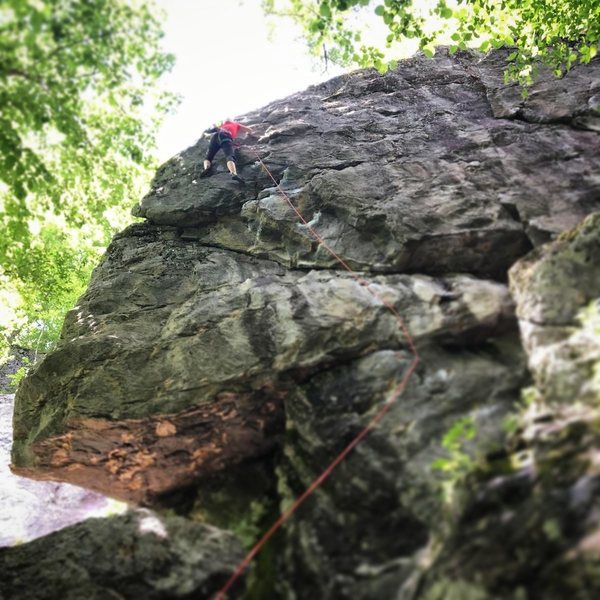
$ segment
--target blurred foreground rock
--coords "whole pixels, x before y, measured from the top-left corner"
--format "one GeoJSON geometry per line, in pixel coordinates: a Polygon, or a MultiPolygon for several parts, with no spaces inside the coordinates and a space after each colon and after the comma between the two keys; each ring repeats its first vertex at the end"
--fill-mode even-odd
{"type": "Polygon", "coordinates": [[[34,600],[70,600],[119,598],[152,600],[187,599],[208,600],[222,587],[231,574],[231,565],[242,559],[242,550],[234,536],[213,527],[192,523],[180,517],[161,517],[148,511],[133,511],[124,515],[98,519],[90,519],[24,545],[0,550],[0,599],[5,600],[21,599],[34,600]]]}

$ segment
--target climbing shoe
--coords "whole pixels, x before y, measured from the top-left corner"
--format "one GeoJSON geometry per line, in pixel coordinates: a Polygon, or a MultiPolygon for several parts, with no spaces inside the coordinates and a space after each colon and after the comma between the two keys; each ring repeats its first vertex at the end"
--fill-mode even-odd
{"type": "Polygon", "coordinates": [[[245,182],[243,178],[242,178],[238,175],[232,175],[232,179],[238,182],[242,185],[245,185],[245,182]]]}
{"type": "Polygon", "coordinates": [[[213,172],[212,169],[212,167],[207,168],[209,169],[205,169],[200,173],[199,177],[201,178],[205,178],[211,176],[213,172]]]}

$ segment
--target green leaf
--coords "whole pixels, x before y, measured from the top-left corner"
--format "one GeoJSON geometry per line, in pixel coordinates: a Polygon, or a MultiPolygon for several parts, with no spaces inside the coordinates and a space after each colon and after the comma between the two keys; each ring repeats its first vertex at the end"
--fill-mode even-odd
{"type": "Polygon", "coordinates": [[[320,20],[313,20],[308,26],[308,31],[311,33],[318,33],[320,30],[322,25],[322,21],[320,20]]]}
{"type": "Polygon", "coordinates": [[[319,8],[319,12],[322,16],[327,18],[331,18],[332,15],[330,6],[328,2],[322,2],[319,8]]]}
{"type": "Polygon", "coordinates": [[[381,16],[383,16],[386,12],[386,10],[384,6],[382,5],[378,5],[375,9],[374,11],[376,15],[381,16]]]}
{"type": "Polygon", "coordinates": [[[438,458],[431,463],[431,467],[435,470],[444,471],[448,471],[451,467],[450,461],[447,459],[442,458],[438,458]]]}
{"type": "Polygon", "coordinates": [[[374,64],[375,68],[380,72],[378,73],[384,74],[387,72],[388,68],[387,64],[380,60],[381,59],[375,59],[374,64]]]}

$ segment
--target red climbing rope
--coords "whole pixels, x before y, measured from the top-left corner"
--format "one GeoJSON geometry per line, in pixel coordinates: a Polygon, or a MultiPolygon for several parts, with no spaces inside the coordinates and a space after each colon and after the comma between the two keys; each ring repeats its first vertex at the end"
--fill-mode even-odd
{"type": "Polygon", "coordinates": [[[371,420],[292,504],[288,509],[284,511],[242,560],[228,581],[216,595],[214,600],[225,600],[228,591],[251,563],[253,559],[267,542],[299,507],[331,474],[334,470],[346,457],[368,434],[381,420],[394,404],[407,385],[420,360],[414,341],[404,321],[394,306],[370,287],[369,282],[355,272],[325,241],[312,227],[299,211],[266,166],[256,151],[251,149],[264,171],[274,183],[277,189],[314,239],[338,261],[361,286],[365,287],[370,294],[387,308],[394,316],[404,336],[413,357],[401,380],[396,386],[389,397],[371,420]]]}

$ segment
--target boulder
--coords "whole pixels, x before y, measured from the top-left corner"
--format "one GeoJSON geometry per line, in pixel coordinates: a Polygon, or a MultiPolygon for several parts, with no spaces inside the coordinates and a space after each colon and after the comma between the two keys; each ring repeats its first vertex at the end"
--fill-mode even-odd
{"type": "Polygon", "coordinates": [[[180,517],[162,517],[151,512],[137,510],[123,515],[85,521],[23,545],[0,549],[0,599],[5,600],[24,598],[32,600],[125,598],[155,600],[182,599],[211,599],[232,575],[231,565],[243,558],[241,547],[233,535],[210,526],[192,523],[180,517]]]}
{"type": "Polygon", "coordinates": [[[182,241],[172,232],[148,225],[136,225],[114,240],[87,291],[65,322],[62,344],[21,384],[20,398],[29,397],[40,410],[30,411],[23,401],[15,407],[14,470],[21,475],[66,480],[121,499],[147,502],[235,463],[269,453],[280,442],[284,424],[284,402],[302,380],[319,371],[352,361],[384,348],[406,350],[408,343],[392,312],[367,290],[372,289],[398,310],[417,343],[476,343],[514,328],[513,305],[505,285],[462,275],[438,278],[426,276],[380,275],[357,281],[352,275],[331,271],[286,271],[273,262],[182,241]],[[136,257],[124,270],[125,257],[136,257]]]}
{"type": "Polygon", "coordinates": [[[536,385],[545,401],[560,403],[568,399],[594,404],[600,400],[600,268],[600,212],[587,217],[576,229],[564,233],[554,242],[535,251],[517,263],[511,270],[511,290],[518,304],[518,316],[524,344],[529,355],[529,366],[535,378],[536,385]]]}
{"type": "Polygon", "coordinates": [[[470,475],[461,493],[462,501],[455,508],[455,520],[439,554],[422,576],[419,600],[448,600],[456,598],[557,600],[571,597],[591,600],[600,593],[600,462],[598,458],[600,441],[600,212],[583,219],[577,227],[562,234],[554,241],[539,248],[516,263],[510,271],[510,286],[516,302],[521,335],[535,384],[523,396],[524,405],[513,417],[516,428],[501,451],[482,463],[470,475]]]}
{"type": "Polygon", "coordinates": [[[67,315],[58,348],[35,367],[21,385],[16,397],[13,470],[29,477],[66,480],[130,502],[163,508],[179,493],[186,501],[175,509],[195,519],[234,530],[249,548],[272,521],[312,484],[385,405],[388,412],[258,556],[247,581],[247,598],[346,600],[464,598],[548,598],[558,571],[540,564],[566,565],[570,580],[557,588],[568,596],[585,598],[581,576],[595,550],[597,428],[588,378],[595,354],[593,335],[567,386],[548,373],[536,349],[564,340],[561,356],[580,352],[580,338],[570,340],[578,311],[593,299],[598,272],[596,225],[598,208],[598,113],[594,111],[600,60],[572,69],[561,81],[543,77],[524,100],[517,88],[501,86],[504,52],[440,54],[432,61],[418,55],[384,76],[372,70],[357,71],[277,101],[241,118],[255,133],[238,148],[238,166],[248,185],[242,187],[230,178],[218,157],[211,178],[197,176],[209,140],[204,138],[163,165],[133,214],[144,218],[116,236],[76,307],[67,315]],[[519,408],[533,378],[538,394],[554,395],[551,425],[540,408],[532,416],[519,408]],[[540,301],[556,265],[561,274],[550,308],[540,301]],[[568,409],[572,393],[581,394],[583,408],[568,409]],[[576,238],[560,235],[585,219],[576,238]],[[527,266],[546,254],[549,242],[556,258],[527,266]],[[539,328],[531,333],[524,324],[531,318],[539,328]],[[506,577],[495,564],[509,565],[506,577]]]}

